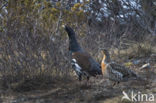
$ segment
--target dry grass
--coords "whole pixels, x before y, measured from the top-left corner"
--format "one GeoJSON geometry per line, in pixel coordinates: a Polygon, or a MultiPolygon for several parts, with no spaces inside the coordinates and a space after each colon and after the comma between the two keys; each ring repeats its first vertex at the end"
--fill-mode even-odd
{"type": "Polygon", "coordinates": [[[112,49],[111,51],[112,55],[112,59],[113,58],[116,60],[120,58],[121,61],[129,60],[133,59],[146,58],[151,58],[149,57],[153,54],[156,54],[156,46],[154,46],[150,43],[149,42],[146,42],[142,43],[135,43],[131,44],[128,48],[124,49],[112,49]]]}
{"type": "MultiPolygon", "coordinates": [[[[155,88],[156,84],[155,79],[155,69],[151,69],[147,71],[139,71],[138,67],[140,66],[136,65],[131,67],[146,78],[148,75],[149,79],[149,80],[147,84],[136,82],[132,82],[122,83],[114,88],[112,88],[108,86],[108,82],[101,76],[97,78],[91,78],[89,85],[89,86],[86,85],[86,81],[84,80],[80,83],[77,79],[72,73],[69,69],[68,73],[63,73],[60,71],[56,71],[59,69],[34,69],[28,70],[30,69],[24,69],[20,71],[15,71],[14,69],[10,70],[8,69],[2,72],[1,70],[0,75],[0,97],[2,102],[7,103],[14,101],[16,102],[14,103],[35,103],[33,102],[42,103],[47,103],[56,102],[60,103],[62,102],[67,103],[71,102],[72,103],[96,103],[94,102],[101,103],[121,103],[121,98],[122,96],[122,90],[135,90],[147,92],[148,91],[155,93],[155,88]]],[[[109,50],[111,51],[111,55],[113,60],[118,61],[122,63],[128,61],[126,60],[145,58],[143,59],[152,58],[151,55],[155,54],[156,52],[156,51],[155,47],[150,44],[144,43],[138,43],[132,45],[126,49],[121,50],[117,49],[109,50]]],[[[154,68],[155,64],[156,63],[154,63],[150,65],[154,68]]],[[[123,103],[129,103],[131,102],[124,101],[123,103]]],[[[42,55],[44,58],[44,53],[43,55],[42,55]]]]}
{"type": "Polygon", "coordinates": [[[26,92],[34,90],[40,90],[47,89],[54,86],[53,85],[57,84],[56,83],[60,81],[63,82],[67,82],[71,80],[70,77],[70,75],[56,74],[54,73],[56,72],[44,71],[39,71],[37,70],[33,72],[30,71],[29,73],[27,70],[27,72],[23,70],[23,71],[17,73],[13,72],[9,71],[11,72],[5,72],[5,74],[1,74],[0,83],[1,90],[5,90],[5,91],[9,90],[10,92],[10,90],[16,92],[26,92]],[[66,81],[61,81],[64,79],[66,79],[66,81]]]}
{"type": "MultiPolygon", "coordinates": [[[[139,73],[145,77],[149,77],[149,83],[145,85],[141,83],[135,82],[122,83],[118,86],[114,88],[110,88],[107,83],[105,79],[101,76],[98,77],[100,78],[91,78],[89,86],[86,86],[86,82],[84,79],[81,84],[73,74],[72,75],[73,72],[69,70],[68,73],[63,73],[60,68],[60,72],[59,70],[55,68],[51,69],[52,68],[46,69],[45,70],[43,66],[42,69],[23,69],[19,71],[17,71],[14,69],[11,70],[7,69],[5,71],[1,71],[0,74],[0,90],[1,100],[5,103],[12,102],[10,101],[15,101],[15,103],[33,103],[38,101],[40,103],[50,103],[53,101],[60,103],[60,102],[85,103],[92,103],[96,102],[101,103],[121,103],[122,91],[123,90],[133,90],[145,91],[143,92],[149,91],[154,92],[156,84],[153,81],[155,77],[155,69],[153,69],[146,71],[139,71],[139,69],[138,69],[140,65],[133,65],[133,66],[129,68],[132,68],[139,73]]],[[[113,60],[123,63],[128,61],[132,59],[137,59],[144,58],[145,60],[148,58],[152,58],[152,57],[156,52],[156,47],[151,45],[150,43],[137,43],[130,46],[126,49],[114,49],[110,50],[111,52],[111,56],[113,60]]],[[[155,68],[155,63],[154,63],[150,65],[153,67],[151,68],[155,68]]],[[[43,52],[42,54],[43,58],[45,57],[43,52]]],[[[102,55],[101,55],[96,58],[100,57],[101,60],[102,55]]],[[[122,103],[130,103],[126,101],[122,103]]]]}

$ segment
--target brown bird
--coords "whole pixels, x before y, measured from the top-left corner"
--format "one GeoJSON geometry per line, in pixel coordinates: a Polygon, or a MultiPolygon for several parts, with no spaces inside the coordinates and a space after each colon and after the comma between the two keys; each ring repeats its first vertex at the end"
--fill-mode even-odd
{"type": "Polygon", "coordinates": [[[76,36],[75,38],[75,33],[72,28],[66,25],[67,26],[64,26],[65,29],[68,34],[69,40],[69,51],[71,55],[72,58],[71,63],[74,70],[78,76],[78,77],[81,82],[81,76],[85,75],[86,77],[87,75],[87,80],[89,80],[90,76],[94,76],[102,74],[100,64],[95,61],[91,56],[89,53],[82,49],[77,41],[76,36]]]}
{"type": "Polygon", "coordinates": [[[121,65],[111,61],[110,55],[108,51],[105,49],[103,49],[103,56],[104,54],[101,64],[102,72],[103,76],[109,79],[109,80],[114,82],[113,86],[121,82],[124,82],[129,80],[130,79],[136,79],[138,77],[136,73],[129,69],[121,65]]]}

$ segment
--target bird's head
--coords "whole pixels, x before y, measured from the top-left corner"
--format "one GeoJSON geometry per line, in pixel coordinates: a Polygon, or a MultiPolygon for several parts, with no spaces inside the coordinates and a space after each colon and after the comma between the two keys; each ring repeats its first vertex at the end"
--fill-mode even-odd
{"type": "Polygon", "coordinates": [[[75,36],[75,33],[71,27],[67,25],[62,25],[62,26],[66,31],[67,32],[69,37],[71,37],[75,36]]]}
{"type": "Polygon", "coordinates": [[[102,48],[101,51],[103,55],[103,59],[101,60],[108,62],[110,61],[110,56],[108,50],[104,48],[102,48]]]}
{"type": "Polygon", "coordinates": [[[109,53],[107,49],[103,48],[101,48],[101,53],[104,55],[102,56],[106,56],[110,54],[109,53]]]}

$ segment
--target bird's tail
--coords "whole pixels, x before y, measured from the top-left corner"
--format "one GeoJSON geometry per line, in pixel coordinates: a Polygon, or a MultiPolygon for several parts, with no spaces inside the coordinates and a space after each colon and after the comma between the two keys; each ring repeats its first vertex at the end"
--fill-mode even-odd
{"type": "Polygon", "coordinates": [[[134,80],[142,81],[146,81],[146,79],[135,73],[134,74],[133,72],[132,77],[134,80]]]}
{"type": "Polygon", "coordinates": [[[137,76],[137,80],[142,81],[148,81],[146,79],[138,75],[137,76]]]}

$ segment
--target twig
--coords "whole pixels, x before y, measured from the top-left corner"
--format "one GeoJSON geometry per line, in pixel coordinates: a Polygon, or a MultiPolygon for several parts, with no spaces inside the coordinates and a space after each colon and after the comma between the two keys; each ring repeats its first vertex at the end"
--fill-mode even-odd
{"type": "Polygon", "coordinates": [[[0,7],[0,12],[2,8],[3,10],[3,6],[4,7],[9,3],[5,0],[4,0],[5,2],[4,6],[3,4],[1,8],[0,7]]]}
{"type": "Polygon", "coordinates": [[[57,24],[56,29],[56,30],[57,31],[53,32],[57,34],[59,30],[60,23],[62,20],[63,9],[62,11],[63,7],[63,0],[61,0],[61,4],[60,13],[57,24]]]}

